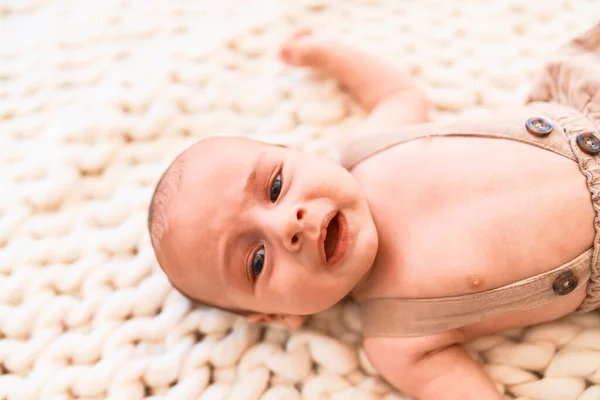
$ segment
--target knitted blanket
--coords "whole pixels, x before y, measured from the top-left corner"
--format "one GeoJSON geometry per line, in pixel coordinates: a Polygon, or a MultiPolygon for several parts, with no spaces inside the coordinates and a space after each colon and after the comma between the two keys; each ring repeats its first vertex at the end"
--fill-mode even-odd
{"type": "MultiPolygon", "coordinates": [[[[349,41],[387,60],[413,76],[433,98],[438,119],[461,113],[475,113],[511,102],[522,102],[531,80],[553,50],[600,18],[600,3],[586,0],[420,1],[137,0],[1,0],[0,15],[0,399],[73,399],[396,400],[410,398],[387,385],[372,367],[360,347],[360,324],[355,303],[344,303],[313,317],[304,329],[293,331],[274,326],[257,326],[215,309],[196,307],[175,291],[157,265],[146,232],[147,209],[155,182],[175,155],[200,137],[223,134],[245,135],[267,141],[276,140],[320,154],[336,156],[335,145],[365,114],[334,81],[310,71],[286,67],[275,58],[278,45],[295,26],[306,25],[349,41]]],[[[592,313],[478,339],[464,346],[481,363],[509,399],[600,400],[600,314],[592,313]]]]}

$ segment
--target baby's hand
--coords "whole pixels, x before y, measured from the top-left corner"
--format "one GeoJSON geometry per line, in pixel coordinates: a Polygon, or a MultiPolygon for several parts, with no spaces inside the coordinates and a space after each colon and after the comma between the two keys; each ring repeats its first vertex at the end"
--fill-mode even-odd
{"type": "Polygon", "coordinates": [[[301,28],[291,35],[284,41],[279,50],[279,58],[288,65],[315,68],[341,83],[358,102],[370,113],[380,106],[379,110],[373,120],[395,121],[396,127],[410,123],[419,123],[428,121],[427,112],[429,105],[427,99],[414,84],[411,78],[375,57],[352,46],[336,40],[324,34],[314,33],[310,28],[301,28]]]}
{"type": "Polygon", "coordinates": [[[286,39],[281,46],[279,52],[279,58],[284,62],[292,66],[309,67],[317,67],[322,66],[325,62],[332,45],[331,40],[322,35],[314,34],[310,28],[300,28],[286,39]]]}

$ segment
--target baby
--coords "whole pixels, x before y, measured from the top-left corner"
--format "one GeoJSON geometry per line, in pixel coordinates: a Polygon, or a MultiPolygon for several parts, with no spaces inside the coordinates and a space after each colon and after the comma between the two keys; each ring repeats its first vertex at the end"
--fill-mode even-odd
{"type": "Polygon", "coordinates": [[[364,331],[364,348],[372,364],[393,386],[420,399],[502,399],[493,382],[459,345],[481,335],[553,320],[574,311],[585,312],[600,306],[600,214],[600,24],[565,45],[542,71],[525,104],[478,118],[459,118],[449,123],[429,123],[427,98],[405,75],[365,53],[304,29],[289,38],[281,47],[280,58],[289,65],[315,68],[338,80],[370,114],[342,149],[342,165],[294,149],[237,138],[209,138],[192,145],[175,160],[158,182],[149,213],[149,227],[158,262],[178,290],[196,301],[241,314],[251,322],[275,322],[298,328],[307,315],[323,311],[349,295],[360,305],[364,331]]]}

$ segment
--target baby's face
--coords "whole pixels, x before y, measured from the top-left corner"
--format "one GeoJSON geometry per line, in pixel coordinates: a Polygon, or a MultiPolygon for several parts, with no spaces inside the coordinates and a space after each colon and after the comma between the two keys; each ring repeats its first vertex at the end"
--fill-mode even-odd
{"type": "Polygon", "coordinates": [[[366,274],[373,262],[377,248],[377,234],[367,203],[356,180],[344,169],[334,162],[299,151],[241,139],[210,139],[189,150],[180,185],[170,213],[170,228],[161,246],[162,264],[173,283],[188,296],[220,307],[271,314],[289,314],[304,315],[322,311],[343,299],[366,274]]]}

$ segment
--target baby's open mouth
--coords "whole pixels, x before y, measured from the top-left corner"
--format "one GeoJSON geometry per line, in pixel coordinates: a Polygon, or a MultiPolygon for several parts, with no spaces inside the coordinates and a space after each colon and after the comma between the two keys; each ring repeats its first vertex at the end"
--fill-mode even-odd
{"type": "Polygon", "coordinates": [[[329,262],[336,249],[338,241],[339,227],[339,220],[338,222],[339,213],[336,214],[331,220],[326,229],[326,234],[324,242],[324,248],[327,264],[329,262]]]}
{"type": "Polygon", "coordinates": [[[333,211],[326,216],[322,226],[322,232],[320,238],[320,246],[319,250],[323,261],[327,266],[332,266],[338,263],[344,256],[347,250],[348,244],[348,224],[343,213],[337,211],[333,211]]]}

